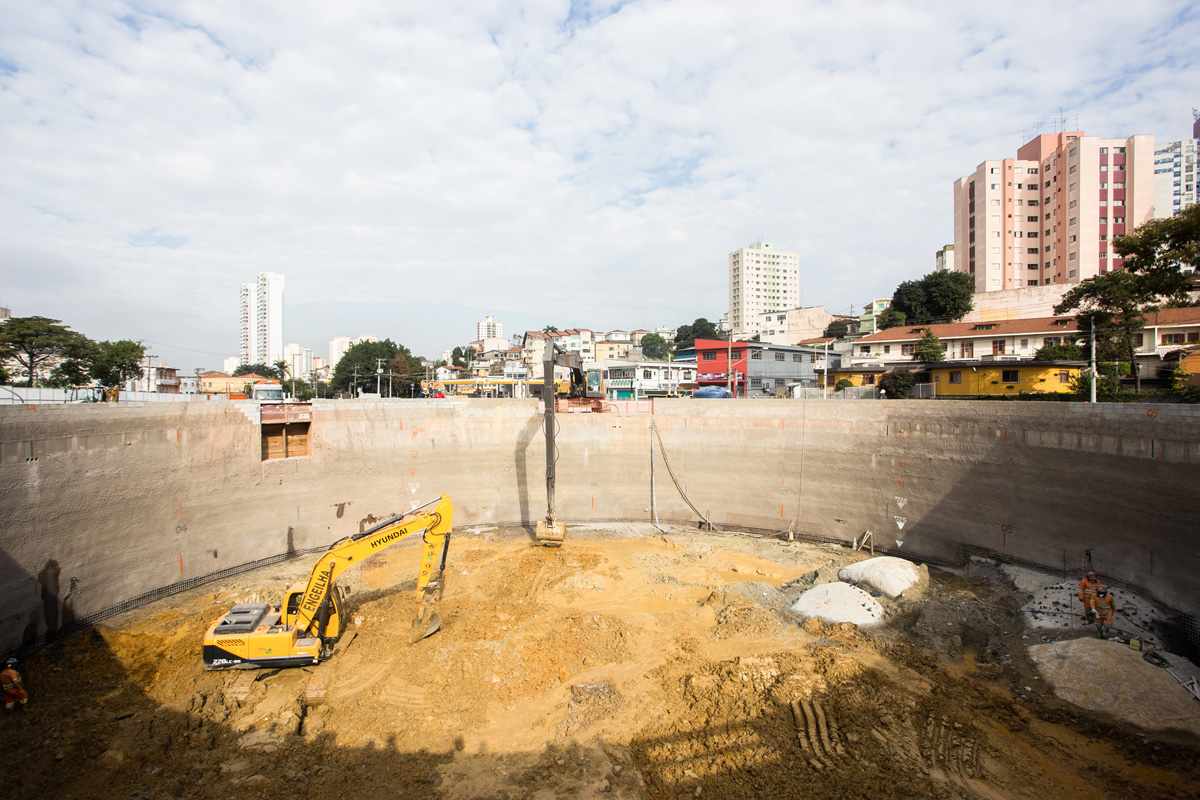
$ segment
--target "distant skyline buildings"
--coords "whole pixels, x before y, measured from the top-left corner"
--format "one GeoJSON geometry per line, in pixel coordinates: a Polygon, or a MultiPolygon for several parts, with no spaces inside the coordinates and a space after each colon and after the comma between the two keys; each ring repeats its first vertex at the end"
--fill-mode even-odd
{"type": "Polygon", "coordinates": [[[285,279],[284,274],[269,272],[259,272],[254,281],[242,284],[240,290],[240,319],[241,335],[240,358],[242,364],[271,363],[284,359],[285,353],[283,334],[283,306],[285,279]]]}

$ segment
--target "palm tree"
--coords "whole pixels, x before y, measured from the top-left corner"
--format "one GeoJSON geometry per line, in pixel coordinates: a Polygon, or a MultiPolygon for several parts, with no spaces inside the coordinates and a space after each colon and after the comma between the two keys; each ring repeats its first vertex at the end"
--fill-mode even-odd
{"type": "Polygon", "coordinates": [[[286,380],[289,372],[289,367],[286,360],[281,359],[273,362],[273,366],[280,380],[282,381],[286,380]]]}

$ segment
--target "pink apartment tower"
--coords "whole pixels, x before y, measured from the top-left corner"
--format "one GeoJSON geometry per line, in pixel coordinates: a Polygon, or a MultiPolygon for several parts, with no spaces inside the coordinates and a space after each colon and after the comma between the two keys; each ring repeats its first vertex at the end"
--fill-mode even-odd
{"type": "Polygon", "coordinates": [[[1140,134],[1119,140],[1086,136],[1081,130],[1038,135],[1018,149],[1016,158],[982,162],[972,173],[954,182],[954,228],[956,269],[972,275],[976,293],[1053,284],[1071,284],[1124,266],[1112,247],[1112,240],[1154,217],[1154,137],[1140,134]]]}

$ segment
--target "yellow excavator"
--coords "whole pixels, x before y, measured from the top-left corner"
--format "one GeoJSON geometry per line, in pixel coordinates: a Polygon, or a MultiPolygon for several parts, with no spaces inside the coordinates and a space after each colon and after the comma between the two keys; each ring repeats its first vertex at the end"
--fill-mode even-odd
{"type": "Polygon", "coordinates": [[[332,544],[316,562],[306,583],[296,583],[287,589],[278,607],[263,603],[237,604],[207,629],[203,642],[203,661],[206,669],[306,666],[316,664],[330,657],[344,628],[344,597],[335,580],[341,573],[419,532],[424,542],[417,580],[419,610],[413,625],[413,643],[436,633],[442,625],[436,608],[444,587],[444,574],[452,527],[452,503],[445,495],[403,515],[389,518],[358,534],[346,537],[332,544]]]}

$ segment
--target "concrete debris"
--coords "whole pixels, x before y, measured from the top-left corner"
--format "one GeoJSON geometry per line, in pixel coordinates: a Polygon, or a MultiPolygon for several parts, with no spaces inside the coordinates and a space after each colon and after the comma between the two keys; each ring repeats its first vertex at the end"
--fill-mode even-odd
{"type": "Polygon", "coordinates": [[[1092,637],[1029,646],[1029,653],[1042,675],[1052,685],[1056,696],[1087,709],[1105,713],[1149,730],[1180,729],[1200,736],[1200,707],[1167,671],[1147,663],[1140,653],[1118,642],[1092,637]]]}
{"type": "Polygon", "coordinates": [[[803,593],[791,606],[791,611],[805,618],[816,618],[825,622],[836,623],[847,622],[863,627],[873,626],[882,621],[884,614],[882,606],[865,591],[849,584],[838,582],[819,585],[803,593]]]}
{"type": "MultiPolygon", "coordinates": [[[[922,574],[917,565],[910,561],[890,556],[879,556],[855,563],[841,569],[838,574],[840,580],[866,587],[892,598],[897,598],[921,581],[922,574]]],[[[926,572],[925,582],[929,581],[926,572]]]]}

